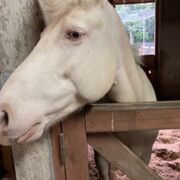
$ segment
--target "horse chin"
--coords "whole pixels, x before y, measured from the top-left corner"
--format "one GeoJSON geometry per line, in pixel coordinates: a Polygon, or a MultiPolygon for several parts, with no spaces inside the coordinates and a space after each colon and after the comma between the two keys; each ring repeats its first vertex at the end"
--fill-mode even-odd
{"type": "Polygon", "coordinates": [[[17,142],[18,144],[22,144],[30,142],[35,140],[41,137],[43,133],[44,129],[44,127],[43,123],[37,123],[35,124],[28,129],[23,135],[18,138],[17,137],[17,142]]]}

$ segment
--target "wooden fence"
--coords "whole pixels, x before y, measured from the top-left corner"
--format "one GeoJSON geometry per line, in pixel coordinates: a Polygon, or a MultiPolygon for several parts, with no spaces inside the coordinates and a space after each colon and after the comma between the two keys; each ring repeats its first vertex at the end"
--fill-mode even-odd
{"type": "MultiPolygon", "coordinates": [[[[31,158],[36,159],[36,163],[32,167],[32,163],[27,161],[22,163],[16,164],[16,171],[21,172],[23,166],[26,166],[29,162],[29,170],[26,169],[27,173],[20,173],[18,179],[27,179],[37,178],[33,175],[38,174],[38,179],[44,179],[43,170],[37,167],[42,167],[44,162],[51,164],[50,170],[46,171],[53,174],[50,176],[46,176],[58,180],[88,180],[88,164],[87,143],[89,144],[110,162],[115,165],[133,180],[139,180],[143,179],[150,180],[162,179],[156,175],[134,154],[121,142],[111,135],[111,132],[142,130],[180,128],[180,102],[173,101],[171,102],[159,102],[139,103],[107,104],[95,104],[87,107],[80,112],[70,117],[60,124],[52,128],[50,134],[50,141],[45,141],[51,151],[49,160],[41,159],[39,157],[39,152],[35,150],[39,144],[38,142],[33,145],[28,147],[31,151],[31,158]],[[26,165],[22,164],[26,162],[26,165]]],[[[21,148],[21,153],[24,149],[23,145],[21,148]]]]}
{"type": "Polygon", "coordinates": [[[110,162],[124,172],[131,180],[139,180],[143,179],[156,180],[161,178],[156,175],[134,154],[121,142],[112,136],[112,132],[161,129],[175,129],[180,128],[180,101],[170,101],[166,102],[131,103],[111,104],[95,104],[86,107],[79,112],[69,117],[64,121],[54,127],[39,140],[35,142],[20,146],[15,144],[12,147],[17,180],[29,180],[33,179],[44,180],[88,180],[88,162],[87,143],[89,144],[110,162]]]}

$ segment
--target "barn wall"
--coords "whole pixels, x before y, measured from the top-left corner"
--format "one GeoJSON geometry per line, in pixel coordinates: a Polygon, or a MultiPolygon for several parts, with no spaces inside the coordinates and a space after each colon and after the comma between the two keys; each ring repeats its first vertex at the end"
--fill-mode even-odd
{"type": "MultiPolygon", "coordinates": [[[[0,74],[0,88],[9,76],[13,71],[25,58],[31,51],[32,49],[38,41],[42,30],[42,23],[39,12],[40,12],[38,7],[37,0],[1,0],[0,3],[0,74]]],[[[41,179],[52,180],[54,179],[53,171],[53,167],[51,155],[51,143],[48,132],[45,136],[38,141],[34,143],[23,146],[15,145],[12,146],[17,180],[41,179]]]]}
{"type": "Polygon", "coordinates": [[[0,65],[1,77],[0,75],[1,86],[7,78],[11,73],[24,59],[29,53],[37,42],[42,28],[40,21],[37,1],[33,0],[18,0],[14,1],[10,0],[0,0],[0,20],[1,18],[0,25],[0,65]]]}

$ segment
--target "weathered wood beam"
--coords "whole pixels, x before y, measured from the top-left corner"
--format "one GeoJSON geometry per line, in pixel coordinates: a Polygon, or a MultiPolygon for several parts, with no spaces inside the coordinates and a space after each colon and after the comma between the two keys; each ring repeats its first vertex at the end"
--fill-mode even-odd
{"type": "Polygon", "coordinates": [[[64,145],[60,142],[62,131],[60,124],[55,125],[57,126],[52,127],[50,131],[51,137],[52,152],[52,156],[54,168],[54,172],[55,180],[66,180],[65,170],[65,166],[63,162],[62,156],[61,149],[65,148],[61,146],[64,145]]]}
{"type": "Polygon", "coordinates": [[[155,0],[113,0],[114,4],[127,4],[140,3],[144,3],[155,2],[155,0]]]}
{"type": "Polygon", "coordinates": [[[173,129],[180,128],[180,101],[174,101],[170,102],[159,102],[137,103],[132,103],[110,104],[95,104],[87,108],[85,116],[86,125],[86,129],[87,133],[104,132],[130,131],[139,130],[162,129],[173,129]]]}
{"type": "Polygon", "coordinates": [[[88,136],[88,143],[98,152],[106,159],[112,164],[114,164],[118,168],[124,172],[130,179],[137,180],[141,180],[139,179],[146,180],[161,180],[161,179],[158,175],[154,174],[152,170],[142,161],[133,153],[120,141],[118,139],[111,135],[105,134],[98,135],[96,134],[95,136],[91,135],[88,136]]]}
{"type": "Polygon", "coordinates": [[[66,176],[66,180],[87,180],[89,179],[88,174],[88,159],[87,142],[86,135],[84,117],[84,113],[79,113],[81,114],[76,114],[70,117],[63,122],[62,123],[62,129],[64,136],[65,157],[65,166],[66,176]]]}

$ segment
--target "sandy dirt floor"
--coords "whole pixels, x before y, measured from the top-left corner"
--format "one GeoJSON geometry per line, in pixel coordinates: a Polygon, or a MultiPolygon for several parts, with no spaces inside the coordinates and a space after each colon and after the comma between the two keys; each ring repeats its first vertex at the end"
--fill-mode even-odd
{"type": "MultiPolygon", "coordinates": [[[[153,146],[152,154],[150,164],[149,162],[149,167],[153,169],[158,175],[162,177],[163,180],[180,180],[180,130],[161,130],[153,146]]],[[[93,151],[91,147],[88,147],[89,155],[89,173],[90,177],[89,180],[99,180],[98,176],[98,172],[94,161],[94,155],[93,151]]],[[[117,171],[114,175],[114,176],[113,180],[129,180],[129,178],[119,171],[117,171]]]]}

